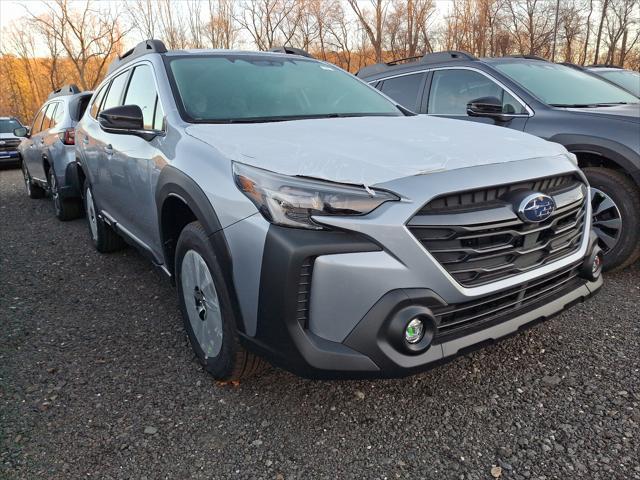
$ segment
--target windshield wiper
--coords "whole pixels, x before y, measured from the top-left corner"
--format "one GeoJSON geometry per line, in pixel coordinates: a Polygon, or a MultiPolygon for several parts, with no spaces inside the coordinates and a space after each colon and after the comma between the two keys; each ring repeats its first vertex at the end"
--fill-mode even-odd
{"type": "Polygon", "coordinates": [[[297,120],[314,119],[337,118],[362,117],[369,116],[399,116],[392,113],[389,114],[385,113],[327,113],[325,114],[295,115],[286,116],[260,117],[234,118],[207,121],[205,120],[201,120],[202,123],[220,123],[224,124],[233,123],[256,123],[279,122],[297,120]]]}

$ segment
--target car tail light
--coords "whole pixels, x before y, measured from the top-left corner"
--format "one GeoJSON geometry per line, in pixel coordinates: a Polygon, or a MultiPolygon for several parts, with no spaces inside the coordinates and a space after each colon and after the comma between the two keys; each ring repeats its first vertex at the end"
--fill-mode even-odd
{"type": "Polygon", "coordinates": [[[73,128],[68,128],[61,132],[60,135],[61,139],[64,145],[74,145],[75,143],[75,129],[73,128]]]}

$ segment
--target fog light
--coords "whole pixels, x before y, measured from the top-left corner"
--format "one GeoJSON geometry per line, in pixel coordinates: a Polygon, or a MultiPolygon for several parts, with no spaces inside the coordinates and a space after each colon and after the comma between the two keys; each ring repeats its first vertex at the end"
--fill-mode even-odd
{"type": "Polygon", "coordinates": [[[592,267],[592,274],[594,277],[598,277],[600,273],[602,266],[603,260],[602,262],[602,257],[600,254],[596,254],[593,260],[592,267]]]}
{"type": "Polygon", "coordinates": [[[407,325],[405,331],[405,339],[408,343],[413,344],[420,342],[424,335],[424,324],[422,320],[418,318],[413,318],[407,325]]]}

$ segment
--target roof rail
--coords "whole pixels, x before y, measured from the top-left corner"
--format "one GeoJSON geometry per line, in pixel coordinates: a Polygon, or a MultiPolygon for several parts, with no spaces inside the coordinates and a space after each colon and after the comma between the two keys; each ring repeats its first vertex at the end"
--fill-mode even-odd
{"type": "Polygon", "coordinates": [[[415,56],[397,59],[386,63],[379,63],[361,68],[356,74],[356,76],[360,76],[371,75],[382,72],[388,69],[388,68],[415,62],[422,64],[426,64],[443,62],[451,60],[461,60],[474,61],[479,59],[468,52],[452,50],[450,51],[434,52],[419,56],[415,56]]]}
{"type": "Polygon", "coordinates": [[[125,52],[110,64],[107,73],[108,75],[117,68],[126,63],[136,58],[148,53],[166,53],[168,50],[162,41],[153,39],[149,39],[139,43],[133,48],[125,52]]]}
{"type": "Polygon", "coordinates": [[[49,100],[56,97],[77,94],[81,92],[77,85],[73,84],[69,84],[57,89],[50,93],[47,99],[49,100]]]}
{"type": "Polygon", "coordinates": [[[315,58],[306,51],[298,48],[285,46],[280,47],[275,47],[268,50],[270,52],[290,54],[294,55],[298,55],[310,58],[315,58]]]}
{"type": "Polygon", "coordinates": [[[623,69],[623,67],[617,65],[609,64],[593,64],[586,67],[591,68],[608,68],[623,69]]]}
{"type": "Polygon", "coordinates": [[[582,66],[571,62],[558,62],[559,65],[563,65],[568,67],[573,68],[577,70],[583,70],[586,68],[582,66]]]}
{"type": "Polygon", "coordinates": [[[519,54],[517,55],[509,55],[505,57],[510,58],[518,58],[541,61],[548,62],[548,60],[542,57],[535,55],[523,54],[519,54]]]}

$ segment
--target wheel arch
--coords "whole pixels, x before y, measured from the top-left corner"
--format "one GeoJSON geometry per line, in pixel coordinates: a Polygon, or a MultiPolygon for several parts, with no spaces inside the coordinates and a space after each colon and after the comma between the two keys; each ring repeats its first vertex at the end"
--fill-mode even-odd
{"type": "Polygon", "coordinates": [[[549,140],[563,144],[567,150],[576,155],[580,168],[593,167],[602,167],[622,171],[632,179],[638,188],[640,188],[640,155],[629,148],[619,143],[607,139],[584,136],[585,135],[558,135],[549,140]]]}
{"type": "MultiPolygon", "coordinates": [[[[222,230],[217,214],[206,195],[193,179],[174,167],[166,166],[162,171],[159,177],[156,189],[155,197],[157,209],[159,233],[163,250],[165,265],[173,276],[174,264],[173,251],[182,228],[192,221],[198,220],[204,227],[206,232],[209,237],[222,230]]],[[[229,253],[225,243],[224,250],[229,253]]],[[[226,253],[215,251],[221,254],[226,253]]]]}
{"type": "Polygon", "coordinates": [[[220,222],[213,206],[204,192],[194,180],[181,171],[171,166],[165,166],[160,174],[158,181],[155,195],[159,232],[163,253],[164,264],[174,282],[176,277],[175,266],[175,249],[180,233],[185,226],[193,221],[198,221],[202,224],[214,250],[228,289],[230,293],[232,306],[238,330],[244,332],[245,330],[233,279],[233,268],[231,254],[220,222]]]}

